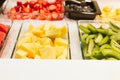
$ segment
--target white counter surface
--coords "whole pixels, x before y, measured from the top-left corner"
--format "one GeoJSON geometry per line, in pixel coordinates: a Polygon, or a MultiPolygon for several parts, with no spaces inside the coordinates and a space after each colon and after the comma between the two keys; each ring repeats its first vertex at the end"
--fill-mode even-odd
{"type": "Polygon", "coordinates": [[[63,61],[59,61],[41,60],[19,60],[11,59],[13,60],[4,59],[2,60],[0,60],[0,80],[120,80],[120,62],[118,61],[91,61],[81,60],[63,61]]]}

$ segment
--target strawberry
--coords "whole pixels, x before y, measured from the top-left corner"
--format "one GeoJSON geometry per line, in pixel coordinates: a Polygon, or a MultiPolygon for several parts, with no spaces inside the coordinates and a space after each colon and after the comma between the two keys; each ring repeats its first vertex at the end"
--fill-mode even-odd
{"type": "Polygon", "coordinates": [[[18,1],[17,2],[17,6],[23,7],[21,6],[23,6],[22,2],[18,1]]]}
{"type": "Polygon", "coordinates": [[[30,0],[32,1],[29,2],[30,8],[33,8],[34,6],[37,2],[35,1],[30,0]]]}
{"type": "Polygon", "coordinates": [[[52,19],[54,20],[58,19],[58,13],[54,12],[52,14],[52,19]]]}
{"type": "Polygon", "coordinates": [[[51,13],[47,13],[49,14],[46,14],[46,20],[51,20],[52,16],[51,13]]]}
{"type": "Polygon", "coordinates": [[[42,5],[46,7],[47,6],[49,5],[48,1],[46,0],[42,0],[42,5]]]}
{"type": "Polygon", "coordinates": [[[27,1],[22,5],[25,7],[27,7],[29,4],[29,2],[27,1]]]}
{"type": "Polygon", "coordinates": [[[20,11],[20,6],[16,6],[14,7],[17,13],[18,12],[20,11]]]}
{"type": "Polygon", "coordinates": [[[16,19],[21,20],[22,19],[20,14],[16,14],[16,19]]]}
{"type": "Polygon", "coordinates": [[[57,1],[58,0],[47,0],[49,4],[55,4],[57,1]]]}
{"type": "Polygon", "coordinates": [[[23,7],[21,12],[24,13],[30,13],[32,11],[31,8],[23,7]]]}
{"type": "Polygon", "coordinates": [[[8,18],[12,20],[16,19],[16,16],[10,13],[8,13],[8,18]]]}
{"type": "Polygon", "coordinates": [[[57,7],[54,5],[50,5],[49,8],[50,11],[52,11],[56,9],[57,7]]]}
{"type": "Polygon", "coordinates": [[[46,12],[42,9],[40,9],[40,14],[44,14],[46,12]]]}
{"type": "Polygon", "coordinates": [[[10,14],[15,14],[16,13],[16,9],[15,8],[11,8],[10,10],[10,14]]]}
{"type": "Polygon", "coordinates": [[[34,5],[34,10],[39,10],[40,8],[40,3],[39,5],[38,3],[34,5]]]}

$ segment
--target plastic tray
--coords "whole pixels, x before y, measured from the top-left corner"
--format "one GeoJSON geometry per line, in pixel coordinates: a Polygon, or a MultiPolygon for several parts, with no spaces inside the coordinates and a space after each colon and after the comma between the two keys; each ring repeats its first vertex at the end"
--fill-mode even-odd
{"type": "MultiPolygon", "coordinates": [[[[7,17],[8,18],[12,20],[34,20],[32,19],[37,20],[62,20],[64,17],[64,8],[61,2],[63,1],[58,2],[58,4],[61,4],[63,9],[62,13],[61,11],[56,12],[55,10],[53,11],[48,11],[48,7],[44,7],[43,5],[44,9],[43,11],[43,9],[35,10],[35,11],[30,8],[31,9],[30,12],[15,12],[14,14],[10,12],[11,8],[15,8],[13,7],[17,6],[17,1],[24,3],[28,1],[28,2],[31,0],[21,0],[23,1],[19,0],[13,0],[15,1],[11,0],[8,0],[6,3],[5,10],[4,8],[4,13],[7,17]]],[[[11,11],[14,12],[14,11],[15,10],[11,11]]],[[[53,4],[48,4],[51,5],[53,4]]],[[[20,9],[21,11],[21,8],[20,9]]]]}
{"type": "Polygon", "coordinates": [[[101,13],[100,9],[96,1],[89,2],[83,3],[85,4],[80,4],[74,3],[74,2],[70,0],[66,0],[65,3],[65,13],[68,18],[76,20],[92,20],[97,16],[95,15],[100,15],[101,13]],[[83,12],[79,10],[72,10],[70,7],[70,5],[78,5],[80,8],[80,6],[84,7],[87,6],[85,7],[89,6],[92,10],[93,8],[93,11],[89,13],[90,12],[83,12]]]}
{"type": "Polygon", "coordinates": [[[4,49],[4,48],[6,45],[7,38],[9,31],[10,30],[12,25],[12,21],[8,19],[0,19],[0,23],[6,25],[10,26],[9,27],[9,29],[5,36],[4,40],[3,40],[1,45],[0,48],[0,57],[2,53],[2,52],[4,49]]]}
{"type": "MultiPolygon", "coordinates": [[[[78,29],[79,33],[80,45],[82,51],[82,55],[83,59],[87,60],[85,59],[90,60],[88,59],[92,60],[116,60],[114,58],[116,57],[112,58],[114,57],[112,56],[105,57],[107,56],[103,53],[101,54],[103,54],[101,58],[96,57],[99,58],[97,59],[95,57],[93,58],[94,57],[90,58],[86,57],[85,54],[88,54],[87,56],[89,56],[89,55],[88,52],[85,52],[85,44],[87,44],[88,47],[89,42],[88,45],[87,43],[87,39],[84,45],[84,43],[82,43],[82,38],[81,37],[84,32],[79,28],[79,25],[83,25],[83,26],[87,27],[87,26],[89,23],[93,25],[94,26],[96,27],[94,28],[101,28],[99,27],[103,28],[104,26],[104,30],[105,28],[108,32],[104,34],[104,33],[97,32],[95,33],[89,33],[89,35],[95,34],[97,38],[98,33],[102,34],[103,38],[104,39],[107,35],[109,39],[110,40],[105,43],[101,45],[101,42],[100,44],[96,42],[95,43],[95,38],[92,38],[94,42],[95,45],[99,46],[100,49],[102,45],[103,46],[105,44],[110,44],[108,45],[113,46],[111,44],[111,40],[114,38],[111,38],[111,34],[109,34],[109,31],[110,27],[109,22],[96,20],[79,20],[78,23],[78,29]]],[[[116,25],[120,27],[120,25],[115,23],[119,23],[117,22],[119,21],[114,21],[111,23],[114,23],[116,25]]],[[[113,47],[109,49],[115,50],[113,48],[113,47]]],[[[93,54],[93,50],[92,50],[91,54],[93,54]]]]}
{"type": "MultiPolygon", "coordinates": [[[[26,22],[25,20],[23,24],[20,32],[17,40],[19,40],[16,42],[15,49],[13,51],[12,58],[16,58],[17,42],[22,38],[20,37],[23,37],[23,33],[24,35],[27,31],[28,32],[29,25],[31,24],[35,27],[37,27],[41,26],[46,23],[48,22],[49,24],[49,21],[45,21],[33,20],[26,20],[26,22]]],[[[53,26],[54,24],[56,28],[59,28],[65,25],[67,28],[67,33],[63,38],[67,40],[68,41],[68,45],[66,46],[68,46],[67,51],[68,52],[67,55],[68,55],[67,59],[71,59],[71,56],[69,44],[69,30],[66,22],[64,21],[50,21],[50,22],[53,26]]]]}

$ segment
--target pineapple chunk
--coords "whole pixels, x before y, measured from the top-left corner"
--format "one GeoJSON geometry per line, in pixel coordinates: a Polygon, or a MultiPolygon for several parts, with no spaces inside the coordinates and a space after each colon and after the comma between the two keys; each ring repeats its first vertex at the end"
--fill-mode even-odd
{"type": "Polygon", "coordinates": [[[54,47],[56,51],[56,57],[58,57],[63,54],[65,47],[61,46],[56,46],[54,47]]]}
{"type": "Polygon", "coordinates": [[[28,31],[31,32],[32,32],[32,31],[34,28],[35,27],[31,24],[30,23],[28,31]]]}
{"type": "Polygon", "coordinates": [[[45,46],[47,47],[41,47],[40,50],[40,54],[42,59],[56,59],[56,52],[54,48],[49,46],[45,46]]]}
{"type": "Polygon", "coordinates": [[[52,40],[51,39],[46,37],[47,38],[40,38],[40,44],[43,46],[52,46],[53,44],[52,40]]]}
{"type": "Polygon", "coordinates": [[[66,35],[67,33],[67,27],[66,26],[62,26],[60,29],[61,33],[60,37],[62,37],[66,35]]]}
{"type": "Polygon", "coordinates": [[[42,58],[38,55],[35,55],[34,59],[40,59],[42,58]]]}
{"type": "Polygon", "coordinates": [[[19,58],[23,59],[21,58],[27,58],[28,52],[27,52],[23,50],[17,50],[16,52],[16,56],[14,57],[19,58]]]}
{"type": "Polygon", "coordinates": [[[34,28],[32,31],[32,33],[36,36],[40,37],[44,37],[45,35],[45,31],[37,29],[38,28],[34,28]]]}
{"type": "Polygon", "coordinates": [[[36,51],[33,43],[22,43],[21,45],[21,49],[22,49],[28,52],[28,54],[29,52],[28,57],[33,58],[34,58],[36,51]]]}
{"type": "Polygon", "coordinates": [[[63,54],[58,57],[57,59],[68,59],[69,56],[67,48],[63,50],[63,54]]]}
{"type": "Polygon", "coordinates": [[[61,46],[68,47],[68,41],[65,39],[59,38],[55,38],[54,44],[56,45],[54,46],[61,46]]]}

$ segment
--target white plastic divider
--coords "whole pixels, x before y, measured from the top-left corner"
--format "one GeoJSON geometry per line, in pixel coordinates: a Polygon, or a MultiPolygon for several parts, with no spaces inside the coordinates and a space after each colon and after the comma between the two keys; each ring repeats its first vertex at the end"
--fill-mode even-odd
{"type": "Polygon", "coordinates": [[[82,60],[82,54],[80,44],[79,36],[78,32],[77,21],[66,19],[66,21],[68,25],[69,29],[70,43],[71,55],[71,59],[74,60],[82,60]]]}
{"type": "Polygon", "coordinates": [[[21,27],[21,25],[23,21],[15,20],[15,22],[14,20],[11,28],[9,32],[6,40],[7,40],[6,43],[7,47],[6,45],[2,53],[1,58],[5,58],[10,59],[15,45],[17,38],[18,35],[21,27]]]}

